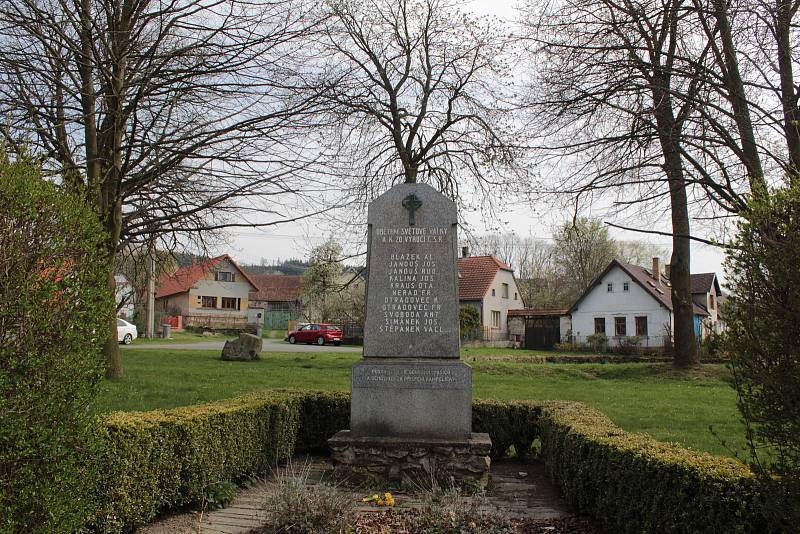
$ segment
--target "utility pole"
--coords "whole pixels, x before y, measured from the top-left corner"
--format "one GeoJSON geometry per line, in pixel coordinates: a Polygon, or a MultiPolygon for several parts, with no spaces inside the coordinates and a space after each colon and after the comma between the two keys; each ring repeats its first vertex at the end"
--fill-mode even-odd
{"type": "Polygon", "coordinates": [[[155,257],[153,243],[151,238],[148,247],[148,274],[147,305],[147,314],[146,337],[152,340],[155,336],[154,313],[155,285],[155,257]]]}

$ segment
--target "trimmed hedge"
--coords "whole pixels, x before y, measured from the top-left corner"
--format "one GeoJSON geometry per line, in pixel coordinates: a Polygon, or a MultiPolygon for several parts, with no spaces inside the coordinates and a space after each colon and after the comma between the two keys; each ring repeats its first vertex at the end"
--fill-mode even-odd
{"type": "Polygon", "coordinates": [[[636,533],[743,532],[765,532],[770,531],[760,511],[754,476],[748,467],[735,460],[691,451],[675,445],[662,443],[644,435],[625,432],[616,426],[603,414],[581,403],[571,402],[544,403],[538,424],[542,446],[541,457],[551,478],[559,485],[566,500],[579,512],[599,519],[607,531],[636,533]]]}
{"type": "MultiPolygon", "coordinates": [[[[502,456],[512,444],[518,452],[528,451],[535,440],[542,440],[540,457],[575,511],[597,518],[609,532],[767,532],[752,472],[736,460],[691,451],[619,429],[606,416],[580,403],[476,401],[473,405],[473,430],[490,434],[494,444],[493,456],[502,456]]],[[[248,395],[225,401],[176,410],[141,413],[115,413],[107,419],[103,437],[107,447],[101,461],[106,467],[107,483],[98,496],[105,505],[98,511],[95,528],[104,532],[120,532],[152,520],[160,511],[202,501],[207,489],[220,481],[237,480],[261,472],[295,452],[325,451],[327,438],[349,425],[349,395],[344,393],[285,391],[248,395]]]]}
{"type": "Polygon", "coordinates": [[[260,473],[293,454],[298,428],[301,401],[297,395],[265,393],[247,395],[224,401],[172,410],[137,413],[114,413],[107,417],[102,435],[103,455],[99,460],[104,469],[104,485],[98,489],[97,501],[99,505],[93,527],[102,532],[121,532],[149,522],[161,511],[201,502],[213,485],[226,481],[238,481],[260,473]]]}
{"type": "Polygon", "coordinates": [[[349,428],[350,412],[350,393],[334,392],[310,392],[300,394],[300,424],[296,446],[296,452],[328,452],[327,440],[339,431],[349,428]]]}

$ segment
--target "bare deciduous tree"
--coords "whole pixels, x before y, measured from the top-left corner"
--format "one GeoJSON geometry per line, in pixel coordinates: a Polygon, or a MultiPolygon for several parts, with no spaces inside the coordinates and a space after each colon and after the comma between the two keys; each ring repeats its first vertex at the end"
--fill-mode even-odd
{"type": "Polygon", "coordinates": [[[691,75],[703,65],[708,48],[690,38],[692,31],[685,22],[690,15],[686,0],[664,0],[654,3],[603,0],[569,1],[547,4],[542,10],[532,6],[529,13],[530,35],[538,54],[537,91],[533,99],[533,108],[542,115],[536,127],[542,131],[549,150],[563,157],[580,156],[575,180],[570,184],[560,184],[560,189],[580,197],[616,191],[619,207],[668,202],[673,237],[671,263],[672,299],[674,314],[675,364],[681,367],[698,362],[694,334],[689,265],[690,257],[689,179],[683,159],[685,137],[684,130],[694,111],[692,95],[705,88],[701,77],[691,75]]]}
{"type": "Polygon", "coordinates": [[[309,52],[324,59],[321,63],[330,108],[325,123],[330,126],[325,135],[325,145],[347,162],[342,172],[355,179],[352,189],[357,200],[367,201],[398,181],[429,183],[456,199],[468,184],[480,193],[481,200],[501,193],[517,183],[524,170],[514,165],[517,148],[512,113],[503,81],[509,81],[510,70],[503,59],[508,43],[489,20],[475,18],[459,11],[447,0],[369,0],[365,2],[333,0],[325,3],[321,16],[325,21],[324,37],[309,52]]]}
{"type": "MultiPolygon", "coordinates": [[[[295,142],[286,129],[309,112],[315,95],[296,96],[289,82],[294,74],[283,66],[309,28],[302,5],[284,0],[255,4],[246,1],[186,0],[166,3],[154,0],[0,0],[0,111],[3,115],[5,143],[13,149],[35,153],[55,178],[79,192],[93,206],[108,233],[109,291],[113,291],[113,258],[122,245],[157,240],[174,245],[176,236],[189,234],[203,240],[203,233],[228,227],[254,225],[285,217],[279,195],[296,190],[290,179],[302,166],[295,142]]],[[[105,351],[108,376],[120,376],[122,371],[114,327],[110,325],[105,351]]]]}

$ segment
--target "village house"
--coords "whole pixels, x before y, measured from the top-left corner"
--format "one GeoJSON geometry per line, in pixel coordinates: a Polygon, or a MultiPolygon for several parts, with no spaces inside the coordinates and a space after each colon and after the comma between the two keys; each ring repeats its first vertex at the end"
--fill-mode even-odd
{"type": "MultiPolygon", "coordinates": [[[[595,334],[604,334],[611,345],[619,345],[636,338],[641,347],[662,347],[669,343],[674,332],[673,311],[670,280],[667,273],[661,273],[659,258],[653,258],[652,268],[648,269],[616,260],[612,261],[570,308],[572,335],[572,341],[579,344],[586,343],[589,337],[595,334]]],[[[700,340],[709,328],[713,330],[716,314],[712,316],[704,305],[698,304],[698,300],[713,301],[716,309],[716,301],[719,294],[719,285],[713,272],[692,276],[692,286],[697,282],[698,294],[694,304],[695,333],[700,340]],[[701,294],[701,286],[711,292],[701,294]]]]}
{"type": "Polygon", "coordinates": [[[509,310],[524,307],[512,268],[493,256],[469,256],[467,247],[462,247],[462,254],[457,263],[458,269],[459,301],[460,305],[474,306],[479,312],[483,331],[483,341],[501,341],[508,340],[507,316],[509,310]]]}
{"type": "Polygon", "coordinates": [[[157,310],[174,317],[180,317],[180,321],[172,322],[173,328],[179,328],[189,326],[214,329],[243,329],[247,323],[250,292],[258,290],[258,286],[246,272],[239,267],[229,255],[225,254],[214,258],[189,265],[159,278],[155,297],[157,310]]]}
{"type": "Polygon", "coordinates": [[[259,289],[250,292],[250,309],[263,309],[263,325],[267,330],[286,329],[289,321],[295,321],[302,315],[303,305],[301,299],[304,288],[304,277],[300,275],[264,274],[266,275],[250,275],[259,289]]]}
{"type": "Polygon", "coordinates": [[[724,299],[716,273],[699,273],[691,275],[691,290],[693,302],[702,308],[708,313],[708,317],[702,322],[703,331],[700,333],[705,337],[710,334],[720,334],[724,329],[724,322],[718,308],[724,299]]]}

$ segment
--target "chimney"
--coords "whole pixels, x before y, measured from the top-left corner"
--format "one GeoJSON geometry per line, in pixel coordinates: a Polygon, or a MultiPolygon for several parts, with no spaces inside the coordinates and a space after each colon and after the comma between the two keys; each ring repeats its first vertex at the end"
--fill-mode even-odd
{"type": "Polygon", "coordinates": [[[669,263],[665,263],[664,270],[665,268],[665,276],[667,279],[671,279],[671,264],[669,263]]]}
{"type": "Polygon", "coordinates": [[[660,257],[652,257],[652,276],[656,283],[660,283],[660,257]]]}
{"type": "Polygon", "coordinates": [[[468,246],[462,246],[462,258],[466,258],[469,257],[469,250],[468,246]]]}

